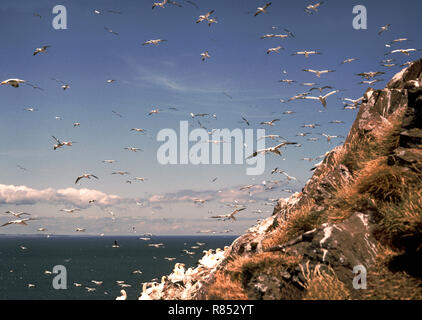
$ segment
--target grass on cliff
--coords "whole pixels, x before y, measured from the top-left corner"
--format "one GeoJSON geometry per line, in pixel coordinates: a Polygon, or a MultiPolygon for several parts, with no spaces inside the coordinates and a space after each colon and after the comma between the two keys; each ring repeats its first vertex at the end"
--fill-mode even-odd
{"type": "Polygon", "coordinates": [[[378,254],[376,260],[376,264],[368,270],[367,281],[367,289],[363,291],[363,298],[370,300],[422,300],[422,279],[417,277],[412,276],[406,271],[398,269],[394,265],[394,261],[401,256],[396,253],[396,252],[387,247],[380,246],[378,249],[378,254]]]}
{"type": "Polygon", "coordinates": [[[348,137],[345,144],[332,155],[329,165],[318,172],[315,178],[321,181],[327,173],[341,165],[346,166],[352,175],[351,179],[342,184],[338,182],[334,185],[336,189],[330,199],[326,199],[321,203],[316,203],[311,199],[305,199],[297,208],[293,207],[288,215],[288,221],[284,223],[264,241],[264,247],[268,248],[283,244],[308,231],[330,221],[336,222],[346,219],[353,213],[372,206],[377,206],[379,202],[398,203],[402,200],[408,181],[404,180],[402,172],[396,167],[387,165],[387,155],[398,147],[400,127],[402,123],[401,118],[402,114],[398,112],[385,119],[372,134],[364,136],[357,134],[348,137]]]}
{"type": "MultiPolygon", "coordinates": [[[[369,213],[376,224],[374,234],[387,254],[377,258],[376,266],[368,272],[369,281],[372,285],[363,297],[367,299],[400,299],[404,297],[421,299],[422,295],[421,273],[420,269],[422,258],[422,172],[414,168],[422,168],[422,162],[409,169],[390,162],[389,157],[399,145],[399,134],[402,123],[401,114],[398,112],[383,121],[371,135],[357,135],[349,137],[346,143],[333,154],[330,163],[317,170],[315,177],[320,182],[326,173],[342,164],[348,168],[352,176],[348,181],[335,185],[336,189],[330,198],[318,203],[313,198],[302,198],[300,204],[292,207],[287,214],[287,221],[280,221],[280,225],[268,235],[262,244],[264,250],[280,246],[317,227],[326,222],[339,222],[358,212],[369,213]]],[[[247,257],[235,257],[228,265],[225,273],[218,274],[218,280],[212,287],[217,296],[231,298],[224,286],[233,286],[241,289],[242,295],[251,296],[248,280],[254,274],[264,274],[268,271],[280,275],[286,266],[285,261],[271,252],[247,257]]],[[[336,276],[333,270],[327,273],[317,269],[312,271],[302,270],[306,280],[303,285],[305,290],[301,298],[308,299],[349,299],[349,294],[344,286],[336,276]]],[[[295,262],[296,266],[303,262],[299,256],[295,262]]]]}
{"type": "Polygon", "coordinates": [[[266,252],[247,256],[236,256],[232,257],[223,270],[217,271],[213,281],[207,291],[206,299],[219,300],[229,300],[234,299],[245,300],[250,297],[257,298],[256,294],[254,294],[255,289],[247,286],[252,275],[266,275],[269,277],[282,278],[282,273],[289,268],[293,268],[298,265],[301,257],[286,255],[288,254],[266,252]]]}
{"type": "MultiPolygon", "coordinates": [[[[331,198],[316,204],[312,199],[308,199],[299,206],[291,209],[288,220],[284,222],[264,241],[263,246],[266,249],[284,244],[307,231],[320,226],[324,222],[339,222],[358,212],[369,213],[376,224],[374,235],[384,248],[384,255],[377,257],[376,266],[368,271],[370,287],[363,297],[367,299],[421,299],[422,295],[422,179],[422,163],[417,163],[407,168],[393,162],[388,158],[399,145],[399,134],[402,123],[400,114],[395,114],[378,128],[374,135],[363,136],[353,135],[345,145],[337,150],[328,166],[318,173],[317,180],[322,180],[326,170],[332,170],[341,164],[347,167],[352,174],[352,178],[342,185],[338,185],[331,198]],[[324,210],[318,210],[322,206],[324,210]]],[[[304,286],[306,290],[304,299],[346,299],[348,295],[347,291],[339,282],[334,273],[323,273],[318,270],[311,271],[303,274],[307,280],[304,286]]]]}
{"type": "Polygon", "coordinates": [[[329,268],[328,272],[320,270],[321,265],[317,265],[312,272],[309,268],[309,260],[304,267],[300,265],[305,282],[302,285],[306,291],[303,300],[345,300],[350,299],[350,294],[345,286],[337,277],[333,269],[329,268]]]}

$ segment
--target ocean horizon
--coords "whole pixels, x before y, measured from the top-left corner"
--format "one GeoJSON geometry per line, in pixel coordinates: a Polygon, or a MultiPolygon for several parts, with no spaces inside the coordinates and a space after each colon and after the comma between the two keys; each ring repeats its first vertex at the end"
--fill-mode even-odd
{"type": "Polygon", "coordinates": [[[86,234],[82,235],[39,235],[20,234],[16,235],[0,235],[0,300],[113,300],[119,295],[122,288],[117,282],[124,282],[124,288],[128,295],[128,300],[136,300],[142,291],[142,283],[154,280],[159,282],[160,277],[171,273],[176,262],[185,263],[187,268],[196,266],[197,262],[203,255],[203,250],[221,248],[232,243],[238,237],[230,235],[187,235],[183,236],[173,235],[112,235],[98,236],[86,234]],[[65,266],[67,275],[67,289],[56,290],[53,286],[53,280],[58,274],[51,273],[55,266],[65,266]],[[156,248],[148,244],[164,244],[156,248]],[[102,282],[101,286],[91,281],[102,282]],[[119,247],[113,247],[116,241],[119,247]],[[82,285],[77,287],[75,283],[82,285]]]}

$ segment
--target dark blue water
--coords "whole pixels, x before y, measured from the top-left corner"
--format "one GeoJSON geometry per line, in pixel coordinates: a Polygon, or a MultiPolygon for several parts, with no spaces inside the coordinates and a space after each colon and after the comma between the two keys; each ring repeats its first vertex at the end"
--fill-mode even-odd
{"type": "Polygon", "coordinates": [[[124,288],[128,295],[128,299],[137,299],[142,289],[142,283],[171,273],[175,262],[185,263],[187,267],[196,265],[197,261],[203,256],[202,250],[222,248],[226,245],[230,245],[236,237],[232,236],[153,236],[150,241],[139,240],[140,236],[94,237],[50,236],[8,236],[0,235],[0,299],[113,299],[120,295],[121,288],[115,281],[124,281],[132,287],[124,288]],[[52,285],[53,279],[57,274],[43,274],[47,270],[52,271],[55,265],[61,265],[66,267],[67,275],[67,290],[55,290],[52,285]],[[149,247],[149,243],[163,243],[164,247],[159,248],[149,247]],[[198,249],[191,249],[198,241],[206,243],[198,249]],[[196,252],[195,256],[180,252],[184,249],[196,252]],[[103,281],[103,285],[97,286],[90,280],[103,281]],[[97,288],[94,292],[89,293],[84,287],[97,288]],[[174,261],[167,261],[163,257],[176,257],[174,261]],[[119,248],[112,248],[115,240],[119,243],[119,248]],[[135,270],[141,270],[143,274],[130,274],[135,270]],[[74,287],[74,282],[82,284],[82,287],[74,287]],[[35,288],[28,288],[28,284],[34,284],[35,288]],[[22,245],[28,249],[21,249],[22,245]]]}

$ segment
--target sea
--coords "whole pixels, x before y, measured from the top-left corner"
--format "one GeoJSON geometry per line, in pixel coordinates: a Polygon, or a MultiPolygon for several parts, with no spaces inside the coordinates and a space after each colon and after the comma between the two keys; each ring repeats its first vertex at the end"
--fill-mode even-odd
{"type": "Polygon", "coordinates": [[[155,279],[159,283],[161,276],[170,274],[176,262],[184,263],[186,268],[196,266],[198,261],[203,255],[203,250],[221,248],[232,243],[238,237],[233,235],[217,236],[206,235],[190,236],[151,236],[149,240],[142,240],[143,236],[68,236],[52,235],[48,237],[44,235],[0,235],[0,300],[113,300],[120,295],[121,288],[116,281],[123,282],[129,286],[124,288],[128,296],[128,300],[136,300],[142,291],[142,283],[155,279]],[[58,289],[53,283],[60,284],[67,289],[58,289]],[[54,266],[59,266],[57,273],[52,273],[54,266]],[[164,244],[157,248],[147,244],[164,244]],[[104,282],[100,285],[94,284],[91,280],[104,282]],[[177,259],[168,262],[164,257],[177,259]],[[89,293],[86,287],[95,289],[89,293]],[[143,273],[132,273],[138,269],[143,273]],[[184,250],[196,253],[188,254],[184,250]],[[116,240],[118,247],[113,247],[116,240]],[[198,241],[201,245],[196,249],[198,241]],[[83,285],[77,287],[74,283],[83,285]]]}

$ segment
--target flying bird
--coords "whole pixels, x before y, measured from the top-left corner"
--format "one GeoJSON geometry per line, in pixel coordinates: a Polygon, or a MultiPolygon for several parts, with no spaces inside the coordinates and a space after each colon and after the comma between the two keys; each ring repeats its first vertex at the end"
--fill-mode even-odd
{"type": "Polygon", "coordinates": [[[223,215],[218,215],[209,217],[212,218],[224,220],[227,220],[232,219],[230,220],[236,221],[236,219],[235,215],[241,211],[245,210],[247,208],[243,207],[235,210],[229,214],[223,215]]]}
{"type": "Polygon", "coordinates": [[[71,209],[61,209],[58,211],[62,211],[66,213],[73,213],[79,211],[80,211],[82,210],[78,208],[75,208],[71,209]]]}
{"type": "Polygon", "coordinates": [[[4,81],[1,82],[0,85],[11,85],[13,87],[18,88],[21,83],[25,83],[25,80],[20,79],[16,78],[14,79],[8,79],[4,81]]]}
{"type": "Polygon", "coordinates": [[[152,8],[153,9],[156,7],[164,8],[164,7],[167,2],[167,0],[162,0],[164,1],[160,2],[153,3],[152,8]]]}
{"type": "Polygon", "coordinates": [[[388,24],[384,26],[380,28],[380,29],[378,33],[378,35],[380,35],[384,32],[388,30],[391,25],[389,24],[388,24]]]}
{"type": "Polygon", "coordinates": [[[305,96],[304,99],[308,99],[319,100],[322,104],[325,109],[327,105],[326,99],[330,96],[340,91],[336,90],[334,90],[323,96],[321,95],[317,97],[311,96],[305,96]]]}
{"type": "Polygon", "coordinates": [[[357,75],[362,77],[366,79],[366,80],[370,80],[370,79],[382,74],[384,74],[384,72],[377,71],[375,72],[365,72],[357,74],[357,75]]]}
{"type": "Polygon", "coordinates": [[[26,222],[33,220],[38,220],[40,219],[32,218],[24,218],[26,219],[22,219],[10,221],[0,226],[1,227],[2,227],[13,224],[20,225],[25,225],[26,227],[27,223],[26,222]]]}
{"type": "Polygon", "coordinates": [[[48,45],[38,48],[37,47],[33,53],[34,56],[38,54],[39,53],[46,53],[47,48],[52,47],[48,45]]]}
{"type": "Polygon", "coordinates": [[[280,119],[274,119],[270,121],[265,121],[260,123],[261,125],[265,125],[274,126],[274,122],[280,121],[280,119]]]}
{"type": "Polygon", "coordinates": [[[255,157],[259,154],[264,154],[270,152],[277,154],[281,156],[282,154],[280,150],[279,149],[287,145],[293,145],[298,143],[292,142],[283,142],[273,147],[268,148],[255,151],[252,155],[247,158],[248,159],[255,157]]]}
{"type": "Polygon", "coordinates": [[[116,32],[115,32],[111,29],[107,27],[104,27],[104,28],[106,31],[115,35],[120,35],[116,32]]]}
{"type": "Polygon", "coordinates": [[[410,49],[400,49],[394,50],[390,52],[385,54],[386,55],[396,53],[402,53],[406,55],[406,56],[410,56],[410,52],[422,51],[422,49],[418,49],[412,48],[410,49]]]}
{"type": "Polygon", "coordinates": [[[268,2],[270,3],[266,3],[263,7],[258,7],[256,12],[255,12],[254,16],[256,16],[261,13],[263,13],[261,12],[267,13],[266,9],[271,5],[271,2],[268,2]]]}
{"type": "Polygon", "coordinates": [[[341,62],[341,64],[351,63],[351,62],[359,60],[360,59],[354,58],[350,58],[348,59],[347,59],[341,62]]]}
{"type": "Polygon", "coordinates": [[[209,17],[214,13],[214,10],[212,10],[207,13],[203,15],[200,15],[197,20],[196,23],[199,23],[203,21],[209,21],[209,17]]]}
{"type": "Polygon", "coordinates": [[[4,212],[7,213],[19,218],[23,215],[31,215],[31,214],[23,212],[20,212],[16,213],[12,211],[9,210],[9,211],[4,212]]]}
{"type": "Polygon", "coordinates": [[[311,14],[317,12],[319,7],[325,2],[322,1],[317,3],[312,5],[313,4],[308,5],[304,10],[308,13],[311,14]]]}
{"type": "Polygon", "coordinates": [[[316,76],[319,77],[323,74],[333,72],[335,72],[335,70],[319,70],[307,69],[303,69],[303,71],[313,73],[315,73],[316,76]]]}
{"type": "Polygon", "coordinates": [[[142,43],[142,45],[147,45],[152,44],[156,46],[160,43],[163,42],[167,41],[168,40],[160,39],[151,39],[153,40],[144,41],[146,42],[142,43]]]}
{"type": "Polygon", "coordinates": [[[75,182],[76,185],[80,180],[84,178],[88,179],[92,179],[90,178],[92,177],[96,179],[100,179],[98,177],[92,174],[84,174],[78,177],[77,178],[75,182]]]}
{"type": "Polygon", "coordinates": [[[204,52],[200,54],[201,56],[201,60],[204,61],[208,58],[210,58],[209,52],[207,51],[204,52]]]}
{"type": "Polygon", "coordinates": [[[270,48],[268,49],[266,53],[269,54],[272,52],[276,53],[280,53],[279,52],[280,49],[284,50],[285,49],[280,46],[276,46],[278,47],[270,48]]]}
{"type": "Polygon", "coordinates": [[[307,58],[309,58],[310,55],[318,54],[322,54],[320,52],[314,51],[300,51],[293,53],[292,56],[297,55],[303,55],[307,58]]]}

